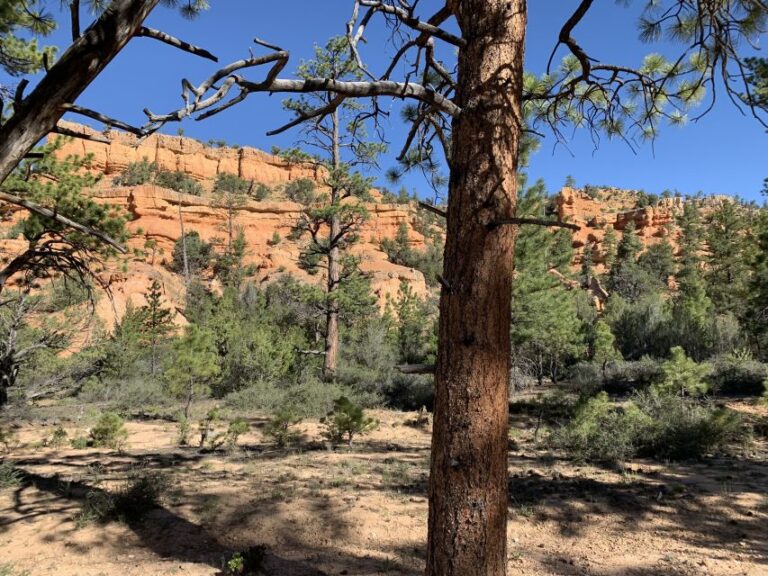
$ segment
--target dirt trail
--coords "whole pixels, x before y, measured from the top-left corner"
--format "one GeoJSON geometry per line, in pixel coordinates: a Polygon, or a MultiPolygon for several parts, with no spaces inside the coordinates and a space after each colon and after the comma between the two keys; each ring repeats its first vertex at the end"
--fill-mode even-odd
{"type": "MultiPolygon", "coordinates": [[[[378,410],[381,428],[349,448],[330,452],[317,442],[302,451],[276,450],[258,432],[264,421],[252,418],[253,431],[240,440],[245,449],[209,454],[174,447],[176,431],[173,423],[154,421],[128,423],[129,438],[123,455],[110,450],[34,448],[53,429],[25,426],[18,432],[22,445],[9,456],[27,475],[22,485],[0,490],[0,565],[11,564],[17,574],[26,569],[31,576],[164,575],[221,575],[222,562],[234,552],[256,545],[266,545],[265,574],[284,576],[401,574],[418,576],[423,569],[427,511],[426,488],[430,429],[408,426],[416,415],[378,410]],[[139,465],[166,473],[172,483],[161,507],[140,522],[79,525],[80,506],[90,490],[114,488],[131,468],[139,465]]],[[[532,443],[535,419],[514,424],[510,454],[511,494],[508,539],[510,574],[608,576],[768,575],[768,465],[764,459],[717,459],[702,463],[665,465],[634,461],[622,471],[579,465],[557,458],[532,443]]],[[[319,438],[317,422],[301,425],[307,442],[319,438]]],[[[78,431],[69,426],[70,438],[78,431]]]]}

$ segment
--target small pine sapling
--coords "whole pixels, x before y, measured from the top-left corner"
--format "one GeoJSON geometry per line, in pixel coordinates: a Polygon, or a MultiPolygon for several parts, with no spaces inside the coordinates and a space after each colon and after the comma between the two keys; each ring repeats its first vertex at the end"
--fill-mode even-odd
{"type": "Polygon", "coordinates": [[[264,434],[273,440],[278,447],[283,448],[298,441],[300,434],[296,431],[292,430],[292,427],[300,423],[303,419],[291,406],[283,406],[275,413],[266,426],[264,430],[264,434]]]}
{"type": "Polygon", "coordinates": [[[121,450],[127,438],[128,434],[125,428],[123,419],[117,414],[113,412],[105,412],[99,419],[96,424],[90,432],[90,438],[91,442],[94,447],[107,447],[118,450],[121,450]]]}
{"type": "Polygon", "coordinates": [[[226,435],[226,442],[228,446],[233,448],[236,447],[240,436],[247,433],[249,430],[249,424],[242,418],[237,418],[229,424],[226,435]]]}
{"type": "Polygon", "coordinates": [[[379,424],[377,420],[366,416],[362,408],[354,403],[346,397],[343,396],[334,401],[334,409],[325,417],[320,420],[325,428],[321,435],[335,445],[346,440],[348,446],[351,446],[355,436],[363,435],[377,428],[379,424]]]}

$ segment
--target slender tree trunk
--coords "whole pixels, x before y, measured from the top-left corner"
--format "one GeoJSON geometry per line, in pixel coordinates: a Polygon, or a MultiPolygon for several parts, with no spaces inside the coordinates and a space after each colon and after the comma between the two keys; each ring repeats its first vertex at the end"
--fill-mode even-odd
{"type": "Polygon", "coordinates": [[[160,0],[113,0],[105,11],[92,26],[65,51],[36,87],[15,110],[13,115],[0,129],[0,184],[29,151],[44,137],[51,132],[65,112],[65,105],[73,103],[88,86],[103,70],[137,32],[148,15],[160,0]]]}
{"type": "MultiPolygon", "coordinates": [[[[333,212],[330,219],[329,234],[326,323],[325,357],[324,355],[323,377],[327,381],[332,381],[335,377],[339,351],[339,308],[336,293],[339,287],[341,272],[340,251],[338,243],[341,224],[337,213],[333,212]]],[[[338,169],[341,164],[339,146],[339,121],[337,110],[332,116],[333,124],[333,137],[332,164],[334,169],[338,169]]],[[[331,203],[334,207],[339,201],[338,193],[334,185],[331,191],[331,203]]]]}
{"type": "Polygon", "coordinates": [[[439,348],[436,371],[436,396],[429,495],[429,531],[426,576],[503,576],[506,571],[508,384],[510,361],[510,311],[515,230],[512,226],[493,227],[493,222],[514,217],[517,191],[517,163],[522,122],[521,105],[526,17],[526,0],[466,0],[450,2],[467,43],[459,52],[457,99],[463,111],[454,121],[443,288],[440,303],[439,348]]]}
{"type": "Polygon", "coordinates": [[[182,248],[183,268],[186,287],[188,287],[191,279],[188,259],[187,246],[187,240],[185,232],[181,200],[181,194],[179,194],[178,214],[179,216],[182,248]]]}

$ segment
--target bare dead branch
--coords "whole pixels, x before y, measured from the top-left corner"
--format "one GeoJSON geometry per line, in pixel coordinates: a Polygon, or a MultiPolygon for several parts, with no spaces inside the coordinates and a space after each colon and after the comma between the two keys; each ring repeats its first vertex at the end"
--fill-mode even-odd
{"type": "Polygon", "coordinates": [[[75,41],[80,38],[81,33],[80,30],[80,0],[70,0],[69,6],[70,10],[71,28],[72,40],[75,41]]]}
{"type": "Polygon", "coordinates": [[[436,368],[434,364],[404,364],[396,366],[397,370],[404,374],[434,374],[436,368]]]}
{"type": "Polygon", "coordinates": [[[531,218],[513,218],[488,223],[488,229],[494,229],[504,225],[533,225],[547,227],[554,227],[568,229],[576,231],[581,229],[578,225],[572,224],[557,220],[550,220],[531,218]]]}
{"type": "Polygon", "coordinates": [[[218,63],[218,58],[206,49],[197,46],[181,40],[162,31],[146,27],[141,27],[136,36],[148,37],[159,41],[187,52],[213,61],[218,63]]]}
{"type": "Polygon", "coordinates": [[[140,137],[144,135],[142,129],[132,126],[119,120],[114,119],[99,112],[73,104],[65,104],[62,108],[66,111],[82,115],[99,121],[107,125],[121,129],[140,137]]]}
{"type": "Polygon", "coordinates": [[[110,140],[103,136],[81,132],[59,125],[58,125],[51,131],[54,133],[70,137],[106,144],[110,144],[110,140]]]}
{"type": "Polygon", "coordinates": [[[431,204],[425,202],[419,201],[418,206],[443,218],[447,218],[447,212],[431,204]]]}

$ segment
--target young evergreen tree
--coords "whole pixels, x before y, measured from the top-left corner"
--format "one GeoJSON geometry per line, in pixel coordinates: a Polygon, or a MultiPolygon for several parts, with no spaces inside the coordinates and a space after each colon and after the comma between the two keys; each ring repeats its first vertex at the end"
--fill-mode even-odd
{"type": "Polygon", "coordinates": [[[156,376],[158,360],[158,346],[173,329],[173,319],[174,315],[173,311],[163,307],[161,285],[157,279],[153,279],[149,290],[145,295],[147,301],[146,305],[142,307],[143,317],[143,329],[150,352],[150,374],[153,378],[156,376]]]}
{"type": "Polygon", "coordinates": [[[209,394],[214,380],[220,373],[220,368],[213,334],[207,330],[190,323],[185,329],[183,336],[177,339],[173,344],[173,352],[168,358],[163,376],[166,382],[168,394],[184,401],[184,418],[189,420],[192,404],[195,399],[209,394]]]}
{"type": "MultiPolygon", "coordinates": [[[[552,271],[557,271],[562,275],[569,276],[572,257],[570,231],[553,232],[545,227],[524,227],[519,233],[515,253],[515,268],[516,282],[513,289],[512,304],[512,328],[513,358],[519,364],[526,364],[541,384],[547,375],[556,383],[566,361],[581,355],[586,352],[581,322],[578,315],[575,296],[552,271]]],[[[548,199],[543,181],[539,181],[531,187],[524,189],[519,198],[518,213],[522,216],[540,218],[544,216],[548,199]]]]}
{"type": "Polygon", "coordinates": [[[226,221],[224,227],[226,242],[224,253],[216,259],[215,272],[221,278],[225,285],[239,286],[243,279],[243,259],[245,255],[246,242],[243,229],[236,222],[237,211],[246,204],[251,183],[233,174],[222,173],[217,176],[214,188],[214,201],[216,206],[226,211],[226,221]]]}
{"type": "Polygon", "coordinates": [[[600,366],[603,378],[605,378],[606,369],[609,362],[621,359],[621,355],[616,346],[616,340],[608,323],[603,320],[599,320],[594,324],[592,347],[592,360],[600,366]]]}
{"type": "Polygon", "coordinates": [[[768,361],[768,206],[764,206],[760,211],[753,224],[754,249],[750,259],[750,268],[752,272],[749,282],[747,305],[747,325],[753,346],[760,358],[768,361]]]}
{"type": "MultiPolygon", "coordinates": [[[[327,113],[311,123],[303,125],[305,141],[319,151],[321,156],[317,158],[295,151],[291,151],[285,156],[296,161],[314,163],[322,167],[324,191],[308,203],[295,229],[294,236],[298,238],[306,236],[310,239],[302,253],[305,266],[312,269],[321,261],[326,273],[326,295],[324,305],[326,319],[323,376],[328,382],[335,378],[339,353],[339,320],[342,295],[347,280],[359,277],[358,260],[349,254],[350,247],[358,241],[358,230],[369,214],[362,202],[368,200],[372,181],[354,170],[358,166],[375,164],[377,156],[383,149],[383,144],[367,142],[366,121],[367,110],[348,100],[341,101],[331,91],[314,93],[285,101],[285,107],[296,115],[297,123],[301,123],[308,112],[321,106],[327,108],[327,113]]],[[[323,48],[316,47],[314,59],[303,63],[297,72],[300,78],[328,78],[333,81],[361,80],[363,72],[350,52],[349,40],[345,37],[332,38],[323,48]]]]}
{"type": "Polygon", "coordinates": [[[616,232],[612,225],[607,228],[602,244],[603,260],[607,273],[612,270],[616,260],[617,240],[616,232]]]}
{"type": "Polygon", "coordinates": [[[638,259],[638,265],[647,275],[657,281],[660,289],[666,288],[670,277],[674,274],[676,267],[674,249],[667,239],[665,239],[660,242],[651,245],[642,253],[638,259]]]}

